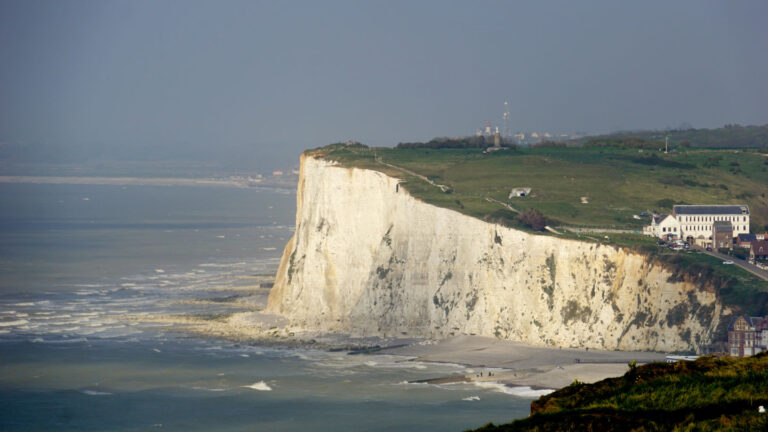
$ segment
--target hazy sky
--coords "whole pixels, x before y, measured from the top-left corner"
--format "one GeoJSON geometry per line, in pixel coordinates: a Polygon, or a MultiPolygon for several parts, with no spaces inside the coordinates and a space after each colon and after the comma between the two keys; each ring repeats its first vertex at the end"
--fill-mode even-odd
{"type": "Polygon", "coordinates": [[[393,145],[401,141],[470,134],[489,120],[498,125],[505,100],[510,102],[513,130],[606,132],[619,129],[662,128],[688,122],[695,127],[716,127],[727,123],[768,124],[768,1],[640,1],[636,2],[466,1],[264,1],[16,1],[0,0],[0,142],[40,145],[60,154],[85,148],[129,158],[139,152],[195,158],[247,151],[280,161],[295,159],[301,149],[352,138],[373,145],[393,145]]]}

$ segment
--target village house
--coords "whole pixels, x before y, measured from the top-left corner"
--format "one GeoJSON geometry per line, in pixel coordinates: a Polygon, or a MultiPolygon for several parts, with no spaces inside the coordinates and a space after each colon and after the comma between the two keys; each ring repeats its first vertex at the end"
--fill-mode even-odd
{"type": "Polygon", "coordinates": [[[728,328],[728,351],[731,356],[738,357],[742,357],[754,355],[764,351],[768,348],[768,317],[758,317],[740,316],[733,319],[728,328]]]}
{"type": "Polygon", "coordinates": [[[733,244],[733,227],[729,221],[715,221],[712,226],[712,233],[711,237],[712,241],[712,247],[716,249],[727,248],[732,250],[733,244]]]}
{"type": "Polygon", "coordinates": [[[751,249],[751,244],[756,241],[756,237],[755,234],[739,234],[737,237],[737,245],[740,247],[749,249],[750,247],[751,249]]]}
{"type": "Polygon", "coordinates": [[[653,236],[666,240],[675,240],[679,238],[680,234],[680,225],[675,217],[671,215],[656,215],[652,217],[652,224],[643,231],[648,235],[653,236]]]}
{"type": "Polygon", "coordinates": [[[754,262],[755,259],[760,260],[764,260],[768,259],[768,240],[762,240],[760,241],[756,241],[752,243],[750,253],[750,259],[754,262]]]}

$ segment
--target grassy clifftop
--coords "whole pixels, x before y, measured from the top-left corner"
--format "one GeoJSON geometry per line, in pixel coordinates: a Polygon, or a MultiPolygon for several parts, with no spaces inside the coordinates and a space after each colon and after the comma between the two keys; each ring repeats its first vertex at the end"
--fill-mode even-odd
{"type": "Polygon", "coordinates": [[[622,430],[645,431],[739,431],[768,430],[768,413],[760,413],[757,408],[762,405],[768,410],[768,354],[764,354],[744,359],[705,357],[692,362],[656,363],[631,368],[623,377],[607,379],[593,384],[577,383],[540,398],[532,403],[530,417],[509,424],[496,426],[489,424],[475,431],[480,432],[547,431],[605,431],[622,430]]]}
{"type": "Polygon", "coordinates": [[[636,220],[633,215],[649,211],[666,212],[676,203],[699,204],[749,204],[753,232],[763,232],[768,221],[768,155],[762,150],[726,150],[690,149],[668,154],[657,151],[613,147],[541,148],[510,149],[484,154],[482,149],[401,149],[335,145],[309,151],[313,154],[347,165],[378,170],[405,179],[406,187],[412,195],[427,202],[480,218],[486,218],[505,207],[489,199],[510,204],[514,209],[535,208],[545,215],[552,225],[611,228],[640,229],[649,219],[636,220]],[[516,187],[532,187],[531,196],[508,200],[509,191],[516,187]],[[448,187],[448,193],[414,174],[422,176],[433,183],[448,187]]]}

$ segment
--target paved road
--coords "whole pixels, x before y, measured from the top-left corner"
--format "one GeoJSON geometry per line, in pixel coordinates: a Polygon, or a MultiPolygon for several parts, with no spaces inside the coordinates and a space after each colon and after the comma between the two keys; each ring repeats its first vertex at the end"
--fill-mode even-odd
{"type": "Polygon", "coordinates": [[[643,234],[641,230],[622,229],[600,228],[588,228],[574,227],[562,226],[559,228],[569,231],[579,233],[602,233],[635,234],[643,234]]]}
{"type": "Polygon", "coordinates": [[[722,254],[713,250],[714,251],[709,252],[704,249],[697,246],[693,246],[693,248],[699,251],[722,260],[730,260],[734,262],[734,264],[751,273],[763,279],[764,280],[768,281],[768,271],[763,270],[740,259],[729,255],[722,254]]]}

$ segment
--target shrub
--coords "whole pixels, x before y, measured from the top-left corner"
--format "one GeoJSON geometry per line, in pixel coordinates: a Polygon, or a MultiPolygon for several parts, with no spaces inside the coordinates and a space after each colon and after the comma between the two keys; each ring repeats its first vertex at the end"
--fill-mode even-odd
{"type": "Polygon", "coordinates": [[[543,230],[546,225],[546,221],[542,213],[535,209],[531,208],[524,210],[517,216],[517,220],[524,225],[534,230],[539,231],[543,230]]]}

